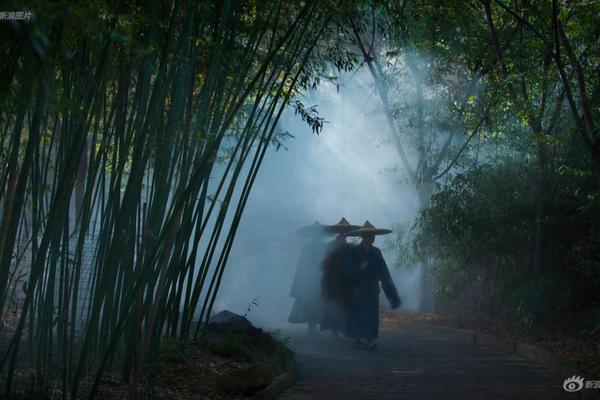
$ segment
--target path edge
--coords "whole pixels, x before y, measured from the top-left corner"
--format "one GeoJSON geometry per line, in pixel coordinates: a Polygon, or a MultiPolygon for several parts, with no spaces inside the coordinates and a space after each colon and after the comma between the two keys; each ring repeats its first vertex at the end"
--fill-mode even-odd
{"type": "Polygon", "coordinates": [[[252,397],[260,399],[273,399],[284,391],[296,381],[298,368],[297,364],[292,354],[287,359],[285,363],[285,372],[275,377],[267,387],[253,394],[252,397]]]}
{"type": "MultiPolygon", "coordinates": [[[[390,329],[402,333],[417,335],[424,335],[439,336],[457,341],[463,343],[470,343],[479,345],[510,353],[535,362],[540,365],[546,368],[562,374],[565,378],[573,376],[582,376],[586,374],[583,371],[576,367],[562,361],[554,354],[538,346],[528,343],[479,331],[468,329],[463,329],[426,323],[422,323],[410,321],[401,321],[388,318],[381,318],[381,324],[383,329],[390,329]]],[[[578,392],[580,398],[585,400],[600,399],[600,394],[598,390],[588,390],[584,389],[578,392]]]]}

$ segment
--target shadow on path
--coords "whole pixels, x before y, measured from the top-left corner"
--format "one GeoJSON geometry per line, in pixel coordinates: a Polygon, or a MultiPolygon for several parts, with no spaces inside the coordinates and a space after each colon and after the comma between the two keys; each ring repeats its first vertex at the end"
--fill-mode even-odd
{"type": "Polygon", "coordinates": [[[382,331],[375,352],[354,348],[349,340],[336,341],[325,332],[316,337],[307,337],[306,332],[298,330],[282,332],[291,337],[291,343],[295,349],[299,372],[297,382],[280,396],[281,400],[320,399],[550,399],[579,399],[578,394],[565,392],[562,387],[565,377],[514,355],[471,344],[465,344],[438,338],[410,336],[392,331],[382,331]]]}

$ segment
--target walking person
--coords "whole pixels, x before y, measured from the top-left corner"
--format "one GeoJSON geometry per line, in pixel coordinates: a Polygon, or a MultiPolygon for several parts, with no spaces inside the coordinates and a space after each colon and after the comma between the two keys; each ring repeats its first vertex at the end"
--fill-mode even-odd
{"type": "Polygon", "coordinates": [[[392,308],[395,309],[402,304],[384,259],[379,248],[373,246],[375,236],[391,233],[391,229],[377,229],[367,220],[361,229],[348,233],[348,236],[359,236],[363,239],[360,244],[352,247],[345,257],[344,268],[344,275],[349,287],[347,330],[348,337],[354,339],[356,344],[371,350],[375,348],[379,330],[379,300],[380,284],[392,308]]]}
{"type": "Polygon", "coordinates": [[[336,238],[327,245],[327,254],[322,266],[323,270],[322,281],[321,285],[322,291],[322,304],[323,310],[320,325],[320,330],[331,330],[332,334],[335,339],[339,339],[339,333],[345,334],[346,329],[347,311],[347,286],[344,281],[343,268],[345,255],[349,248],[349,246],[346,241],[346,236],[348,232],[359,229],[359,225],[352,225],[343,217],[337,224],[324,226],[328,232],[337,234],[336,238]]]}
{"type": "Polygon", "coordinates": [[[321,266],[326,253],[327,245],[322,239],[332,234],[327,232],[321,224],[315,221],[315,224],[302,228],[297,232],[298,236],[308,240],[305,244],[301,252],[293,282],[291,287],[290,296],[294,298],[294,303],[288,321],[291,323],[306,323],[308,326],[308,334],[311,336],[317,335],[316,325],[321,321],[321,291],[320,287],[321,277],[321,266]]]}

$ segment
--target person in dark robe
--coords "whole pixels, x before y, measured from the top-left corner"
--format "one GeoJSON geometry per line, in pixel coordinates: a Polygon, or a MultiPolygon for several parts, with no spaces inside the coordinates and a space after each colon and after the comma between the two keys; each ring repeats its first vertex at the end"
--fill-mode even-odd
{"type": "Polygon", "coordinates": [[[321,292],[320,288],[321,274],[321,265],[326,253],[327,244],[321,239],[332,234],[325,231],[322,225],[317,222],[313,225],[303,228],[298,231],[298,235],[308,240],[305,244],[301,252],[293,282],[291,287],[290,296],[295,299],[288,321],[291,323],[307,323],[309,335],[317,335],[316,324],[320,322],[321,316],[321,292]]]}
{"type": "Polygon", "coordinates": [[[390,229],[377,229],[367,220],[362,228],[349,233],[348,236],[362,236],[362,242],[358,245],[353,246],[346,254],[344,265],[344,275],[350,291],[348,303],[347,326],[347,336],[354,339],[357,344],[372,350],[376,345],[375,340],[378,336],[379,330],[379,302],[380,284],[393,310],[401,305],[401,301],[386,264],[379,248],[373,246],[375,236],[390,233],[390,229]]]}
{"type": "Polygon", "coordinates": [[[322,265],[323,269],[322,280],[321,285],[323,298],[322,303],[323,310],[320,325],[320,330],[331,330],[333,337],[339,339],[339,333],[345,334],[346,328],[347,301],[348,297],[347,286],[344,281],[343,270],[345,255],[348,250],[349,246],[346,241],[346,233],[360,228],[360,226],[352,225],[343,217],[337,224],[324,226],[326,230],[337,235],[337,237],[327,245],[327,255],[322,265]]]}

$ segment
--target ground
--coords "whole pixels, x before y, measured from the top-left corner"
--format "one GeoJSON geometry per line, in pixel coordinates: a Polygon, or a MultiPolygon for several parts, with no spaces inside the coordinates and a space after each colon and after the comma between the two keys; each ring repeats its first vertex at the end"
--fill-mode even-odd
{"type": "Polygon", "coordinates": [[[592,334],[583,325],[580,321],[571,321],[571,323],[553,324],[546,324],[540,327],[527,329],[516,321],[498,316],[480,315],[465,315],[458,317],[452,317],[436,314],[429,314],[388,312],[382,314],[382,317],[401,321],[429,323],[457,328],[474,330],[537,345],[556,355],[567,364],[575,366],[591,376],[600,377],[600,331],[592,334]]]}
{"type": "Polygon", "coordinates": [[[410,336],[383,330],[376,350],[371,352],[353,348],[348,341],[337,341],[325,334],[315,338],[306,336],[305,332],[289,331],[296,353],[299,370],[298,381],[280,396],[280,400],[337,399],[351,400],[356,399],[429,399],[576,399],[578,395],[565,392],[562,387],[565,377],[514,355],[471,344],[458,343],[445,339],[410,336]]]}
{"type": "MultiPolygon", "coordinates": [[[[137,391],[138,399],[175,400],[231,400],[244,398],[266,388],[274,378],[284,372],[284,367],[291,354],[284,344],[262,330],[251,325],[247,318],[228,312],[224,312],[214,316],[215,322],[210,323],[204,336],[198,340],[182,340],[165,338],[161,341],[153,371],[152,384],[148,384],[148,374],[144,373],[137,391]]],[[[30,400],[44,398],[63,398],[60,369],[55,367],[46,377],[45,393],[33,378],[35,370],[31,368],[16,369],[11,400],[30,400]]],[[[114,363],[104,374],[95,398],[99,400],[113,400],[129,398],[129,384],[123,380],[123,373],[118,363],[114,363]]],[[[78,398],[86,398],[95,376],[89,375],[82,381],[78,398]]]]}

